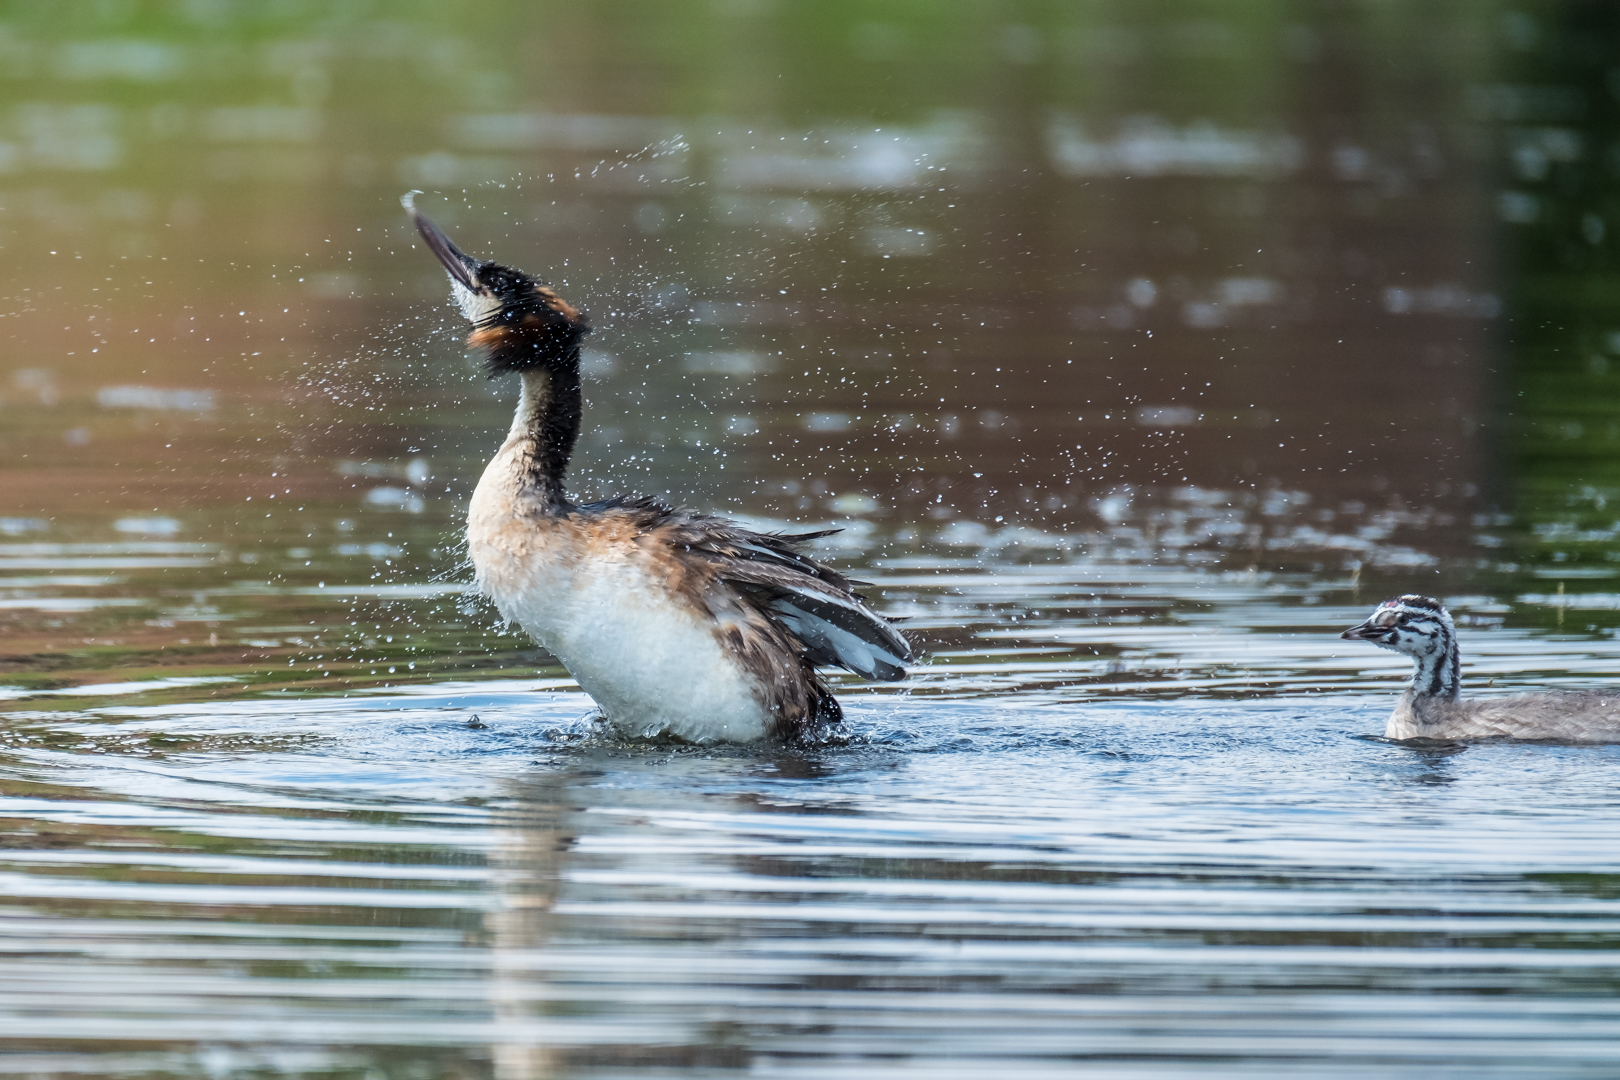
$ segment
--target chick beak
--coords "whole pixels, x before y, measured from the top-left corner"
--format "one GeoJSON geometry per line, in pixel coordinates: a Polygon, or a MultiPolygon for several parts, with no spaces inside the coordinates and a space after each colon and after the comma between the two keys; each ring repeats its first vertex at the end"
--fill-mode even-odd
{"type": "Polygon", "coordinates": [[[427,246],[436,256],[452,278],[470,291],[483,292],[476,275],[482,262],[462,253],[434,223],[414,207],[414,196],[420,192],[412,191],[401,197],[401,204],[408,212],[427,246]]]}
{"type": "Polygon", "coordinates": [[[1369,621],[1347,629],[1340,634],[1341,639],[1350,640],[1374,640],[1382,633],[1383,628],[1375,626],[1369,621]]]}

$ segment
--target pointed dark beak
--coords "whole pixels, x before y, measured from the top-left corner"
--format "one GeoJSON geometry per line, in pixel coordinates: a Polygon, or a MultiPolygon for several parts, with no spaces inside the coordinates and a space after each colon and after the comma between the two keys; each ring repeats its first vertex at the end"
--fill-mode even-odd
{"type": "Polygon", "coordinates": [[[476,275],[481,262],[462,253],[437,226],[414,207],[414,196],[420,192],[412,191],[401,197],[401,203],[410,215],[424,241],[453,279],[468,289],[475,292],[482,291],[476,275]]]}
{"type": "Polygon", "coordinates": [[[1341,639],[1350,640],[1375,640],[1383,633],[1383,628],[1375,627],[1369,622],[1365,622],[1356,626],[1347,629],[1340,634],[1341,639]]]}

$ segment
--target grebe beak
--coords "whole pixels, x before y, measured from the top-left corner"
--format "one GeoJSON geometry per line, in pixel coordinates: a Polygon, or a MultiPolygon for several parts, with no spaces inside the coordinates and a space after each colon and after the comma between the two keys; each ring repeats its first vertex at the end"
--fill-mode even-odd
{"type": "Polygon", "coordinates": [[[1388,633],[1388,628],[1374,625],[1370,620],[1361,624],[1347,629],[1341,633],[1340,638],[1346,640],[1363,640],[1377,642],[1388,633]]]}
{"type": "Polygon", "coordinates": [[[430,250],[434,253],[454,281],[474,292],[485,292],[476,275],[483,262],[461,252],[438,227],[414,207],[414,196],[421,192],[412,190],[401,197],[401,204],[410,215],[419,233],[430,250]]]}

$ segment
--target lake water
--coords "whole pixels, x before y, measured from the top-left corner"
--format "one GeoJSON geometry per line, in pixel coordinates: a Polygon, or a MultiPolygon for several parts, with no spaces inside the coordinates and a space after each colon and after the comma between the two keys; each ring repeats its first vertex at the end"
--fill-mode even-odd
{"type": "Polygon", "coordinates": [[[1620,665],[1620,311],[1615,308],[1619,15],[1592,3],[1411,11],[1351,3],[1286,16],[1228,4],[1173,10],[870,6],[839,15],[741,0],[536,13],[529,7],[102,5],[70,21],[19,8],[0,17],[0,804],[0,1075],[86,1077],[1180,1077],[1614,1077],[1620,1070],[1620,747],[1393,745],[1378,736],[1405,674],[1399,657],[1336,636],[1395,592],[1442,595],[1461,625],[1469,691],[1610,685],[1620,665]],[[842,527],[817,553],[868,582],[923,650],[908,684],[839,683],[851,739],[815,748],[622,744],[596,732],[568,674],[467,591],[459,524],[479,469],[506,426],[512,387],[477,380],[440,273],[397,206],[413,189],[462,247],[547,275],[594,316],[577,492],[642,491],[778,529],[842,527]]]}

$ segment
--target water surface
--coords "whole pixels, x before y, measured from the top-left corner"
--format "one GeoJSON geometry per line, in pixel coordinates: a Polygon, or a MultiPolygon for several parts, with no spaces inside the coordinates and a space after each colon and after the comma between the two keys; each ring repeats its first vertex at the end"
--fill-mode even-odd
{"type": "Polygon", "coordinates": [[[103,6],[68,20],[17,7],[0,18],[0,754],[0,1073],[92,1077],[1233,1076],[1611,1077],[1620,1071],[1619,748],[1545,745],[1395,746],[1378,738],[1404,674],[1398,657],[1335,636],[1393,592],[1442,595],[1460,620],[1471,692],[1609,685],[1617,673],[1616,385],[1613,16],[1603,4],[1424,7],[863,6],[830,18],[786,4],[630,4],[541,14],[526,6],[103,6]],[[923,652],[909,684],[839,682],[850,738],[824,747],[701,748],[621,743],[591,730],[588,701],[558,665],[468,593],[459,523],[476,474],[505,427],[512,388],[477,382],[441,275],[397,208],[405,188],[466,248],[545,274],[593,315],[586,427],[573,479],[581,497],[641,490],[780,530],[841,526],[816,553],[869,582],[923,652]]]}

